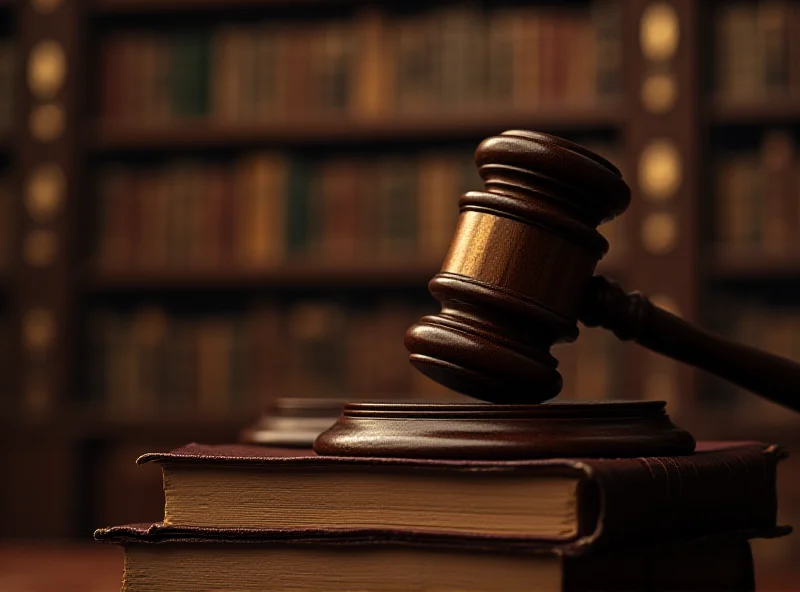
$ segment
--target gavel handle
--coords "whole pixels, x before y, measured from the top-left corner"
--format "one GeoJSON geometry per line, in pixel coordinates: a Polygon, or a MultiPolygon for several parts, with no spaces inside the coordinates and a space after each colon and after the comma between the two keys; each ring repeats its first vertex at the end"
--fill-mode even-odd
{"type": "Polygon", "coordinates": [[[800,365],[788,359],[731,341],[701,329],[654,305],[643,295],[637,292],[626,294],[619,285],[601,276],[594,276],[589,281],[579,319],[589,327],[600,326],[610,330],[621,340],[632,340],[649,349],[706,371],[790,409],[800,412],[800,365]]]}

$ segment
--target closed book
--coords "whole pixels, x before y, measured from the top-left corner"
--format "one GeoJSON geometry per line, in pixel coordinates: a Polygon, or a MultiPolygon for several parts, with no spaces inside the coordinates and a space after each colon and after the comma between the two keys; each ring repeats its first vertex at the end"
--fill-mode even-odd
{"type": "Polygon", "coordinates": [[[777,447],[759,443],[701,443],[694,454],[682,457],[617,459],[563,459],[493,462],[317,456],[311,451],[291,451],[243,446],[211,446],[191,444],[169,453],[143,455],[138,462],[159,462],[164,473],[165,523],[176,527],[208,527],[242,529],[321,529],[344,533],[370,533],[414,532],[436,537],[471,535],[508,540],[536,540],[565,547],[607,546],[616,542],[656,541],[732,531],[771,528],[776,525],[776,464],[784,455],[777,447]]]}
{"type": "Polygon", "coordinates": [[[442,591],[452,590],[521,592],[642,590],[657,591],[748,591],[754,589],[753,564],[749,543],[745,537],[711,538],[669,545],[665,544],[595,553],[566,553],[555,549],[505,544],[495,541],[462,539],[450,542],[401,538],[380,542],[369,536],[342,538],[323,536],[309,538],[304,533],[260,531],[248,533],[208,529],[178,529],[160,524],[137,524],[96,531],[96,539],[124,546],[123,592],[247,590],[251,591],[300,590],[405,592],[411,590],[442,591]]]}

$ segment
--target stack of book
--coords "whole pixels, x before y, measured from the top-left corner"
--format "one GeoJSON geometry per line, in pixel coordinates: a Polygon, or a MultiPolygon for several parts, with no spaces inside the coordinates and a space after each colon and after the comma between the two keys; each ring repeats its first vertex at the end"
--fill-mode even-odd
{"type": "Polygon", "coordinates": [[[457,590],[518,592],[536,590],[752,590],[754,578],[749,538],[780,535],[787,530],[776,527],[776,465],[783,454],[775,446],[755,443],[705,443],[690,457],[494,461],[460,461],[316,456],[315,452],[239,445],[215,446],[191,444],[169,453],[144,455],[138,462],[161,465],[165,499],[164,521],[97,530],[95,538],[125,546],[123,592],[242,590],[256,591],[291,590],[457,590]]]}

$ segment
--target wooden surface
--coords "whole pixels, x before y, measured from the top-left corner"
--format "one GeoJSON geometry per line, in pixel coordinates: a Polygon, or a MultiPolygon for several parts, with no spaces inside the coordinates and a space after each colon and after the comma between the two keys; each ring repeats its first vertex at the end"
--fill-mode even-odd
{"type": "Polygon", "coordinates": [[[435,264],[428,265],[412,263],[383,264],[383,265],[354,263],[349,265],[294,264],[270,270],[241,270],[231,269],[209,270],[167,270],[161,271],[137,270],[92,270],[87,276],[86,286],[90,292],[98,293],[164,291],[221,291],[264,288],[285,289],[307,287],[366,286],[401,287],[424,287],[437,268],[435,264]]]}
{"type": "Polygon", "coordinates": [[[323,455],[471,460],[501,460],[551,458],[672,456],[690,454],[696,444],[690,434],[674,426],[665,412],[663,402],[605,402],[595,403],[527,405],[393,403],[353,403],[345,405],[342,415],[332,427],[321,434],[314,444],[314,450],[323,455]]]}
{"type": "Polygon", "coordinates": [[[96,152],[218,148],[238,148],[267,145],[300,146],[334,144],[363,144],[403,140],[472,140],[511,127],[562,131],[577,130],[614,130],[622,123],[622,113],[618,107],[589,107],[558,106],[546,107],[529,112],[506,110],[493,113],[484,111],[452,115],[399,116],[389,119],[371,121],[345,118],[287,121],[241,125],[221,125],[211,122],[184,124],[171,124],[165,127],[128,126],[112,123],[97,123],[90,137],[90,148],[96,152]]]}
{"type": "Polygon", "coordinates": [[[120,588],[122,578],[123,560],[121,548],[86,541],[82,543],[57,541],[35,542],[3,541],[0,545],[0,590],[12,592],[117,592],[120,588]]]}

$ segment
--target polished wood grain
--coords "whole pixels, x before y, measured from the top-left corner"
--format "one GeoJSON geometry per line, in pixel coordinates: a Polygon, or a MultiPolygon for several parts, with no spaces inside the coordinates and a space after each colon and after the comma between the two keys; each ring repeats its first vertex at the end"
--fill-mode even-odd
{"type": "Polygon", "coordinates": [[[465,211],[461,218],[451,247],[440,273],[467,277],[481,284],[490,285],[499,290],[531,299],[562,315],[576,316],[580,303],[578,297],[583,280],[591,273],[597,263],[592,256],[564,237],[537,226],[533,226],[511,219],[476,211],[465,211]]]}
{"type": "Polygon", "coordinates": [[[578,145],[547,134],[515,130],[484,140],[477,149],[474,158],[486,190],[465,193],[459,200],[460,220],[451,249],[440,272],[428,283],[431,294],[441,303],[441,313],[424,317],[407,332],[405,341],[412,364],[427,376],[460,393],[496,403],[538,403],[558,395],[562,381],[549,350],[554,343],[573,341],[577,336],[577,316],[583,287],[609,246],[597,230],[598,224],[624,211],[630,201],[630,192],[614,165],[578,145]]]}
{"type": "Polygon", "coordinates": [[[674,426],[665,412],[663,401],[527,405],[392,403],[352,403],[345,406],[339,420],[315,440],[314,449],[319,454],[330,455],[468,460],[501,460],[551,458],[667,456],[689,454],[694,450],[695,441],[690,434],[674,426]]]}

